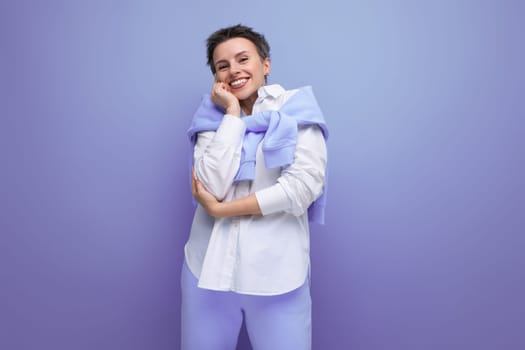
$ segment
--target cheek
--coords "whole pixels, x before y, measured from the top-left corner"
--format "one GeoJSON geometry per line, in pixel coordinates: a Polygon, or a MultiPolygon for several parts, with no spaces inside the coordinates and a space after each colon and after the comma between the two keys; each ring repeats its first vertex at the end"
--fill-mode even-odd
{"type": "Polygon", "coordinates": [[[216,79],[221,82],[224,82],[226,78],[226,74],[223,73],[225,72],[217,72],[216,75],[216,79]]]}
{"type": "Polygon", "coordinates": [[[263,70],[259,67],[254,67],[256,68],[252,69],[253,76],[259,79],[262,77],[264,77],[264,70],[263,70]]]}

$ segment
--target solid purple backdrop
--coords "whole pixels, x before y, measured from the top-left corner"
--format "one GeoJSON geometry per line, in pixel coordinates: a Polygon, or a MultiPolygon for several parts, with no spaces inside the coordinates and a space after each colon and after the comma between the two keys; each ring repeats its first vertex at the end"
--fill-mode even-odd
{"type": "MultiPolygon", "coordinates": [[[[523,3],[518,1],[414,1],[310,2],[272,0],[247,4],[205,1],[168,1],[2,1],[0,5],[0,181],[0,349],[178,349],[179,337],[179,274],[192,214],[187,168],[187,143],[185,132],[202,93],[207,92],[213,79],[205,64],[205,37],[219,27],[243,22],[266,34],[272,48],[273,69],[269,80],[290,88],[312,84],[332,132],[329,145],[330,185],[326,227],[312,227],[312,292],[314,304],[314,349],[524,349],[524,257],[524,90],[523,3]]],[[[238,349],[251,348],[243,332],[238,349]]]]}

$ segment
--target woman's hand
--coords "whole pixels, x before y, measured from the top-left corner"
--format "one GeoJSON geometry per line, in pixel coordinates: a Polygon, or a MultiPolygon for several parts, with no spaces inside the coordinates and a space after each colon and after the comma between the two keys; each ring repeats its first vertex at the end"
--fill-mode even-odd
{"type": "Polygon", "coordinates": [[[219,217],[218,213],[221,203],[215,197],[215,196],[205,189],[201,182],[196,178],[194,168],[192,168],[192,194],[194,197],[201,205],[210,215],[215,217],[219,217]]]}
{"type": "Polygon", "coordinates": [[[212,88],[211,96],[211,100],[216,104],[224,108],[228,114],[240,117],[240,105],[238,100],[231,92],[229,85],[220,81],[216,80],[212,88]]]}
{"type": "Polygon", "coordinates": [[[225,202],[221,202],[216,199],[215,196],[205,189],[201,182],[196,178],[194,168],[192,168],[192,194],[195,198],[208,213],[210,215],[216,218],[222,218],[236,216],[242,216],[246,215],[261,216],[262,213],[255,194],[251,194],[245,197],[225,202]]]}

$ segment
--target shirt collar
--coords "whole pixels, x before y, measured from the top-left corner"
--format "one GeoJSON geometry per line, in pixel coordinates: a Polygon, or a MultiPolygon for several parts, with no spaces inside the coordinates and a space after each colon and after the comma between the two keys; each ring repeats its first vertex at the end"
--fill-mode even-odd
{"type": "Polygon", "coordinates": [[[270,85],[267,85],[263,86],[258,89],[258,98],[263,99],[269,96],[276,98],[285,93],[285,89],[280,85],[278,84],[274,84],[270,85]]]}

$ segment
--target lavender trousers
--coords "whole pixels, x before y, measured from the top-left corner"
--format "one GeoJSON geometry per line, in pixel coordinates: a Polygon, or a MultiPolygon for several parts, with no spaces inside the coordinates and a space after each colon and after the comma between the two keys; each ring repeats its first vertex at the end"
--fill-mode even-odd
{"type": "Polygon", "coordinates": [[[196,287],[198,282],[184,262],[181,277],[182,301],[181,322],[182,320],[181,350],[235,350],[239,333],[244,317],[250,341],[254,350],[311,350],[311,300],[308,280],[299,288],[281,295],[268,296],[245,295],[232,292],[213,291],[196,287]]]}

